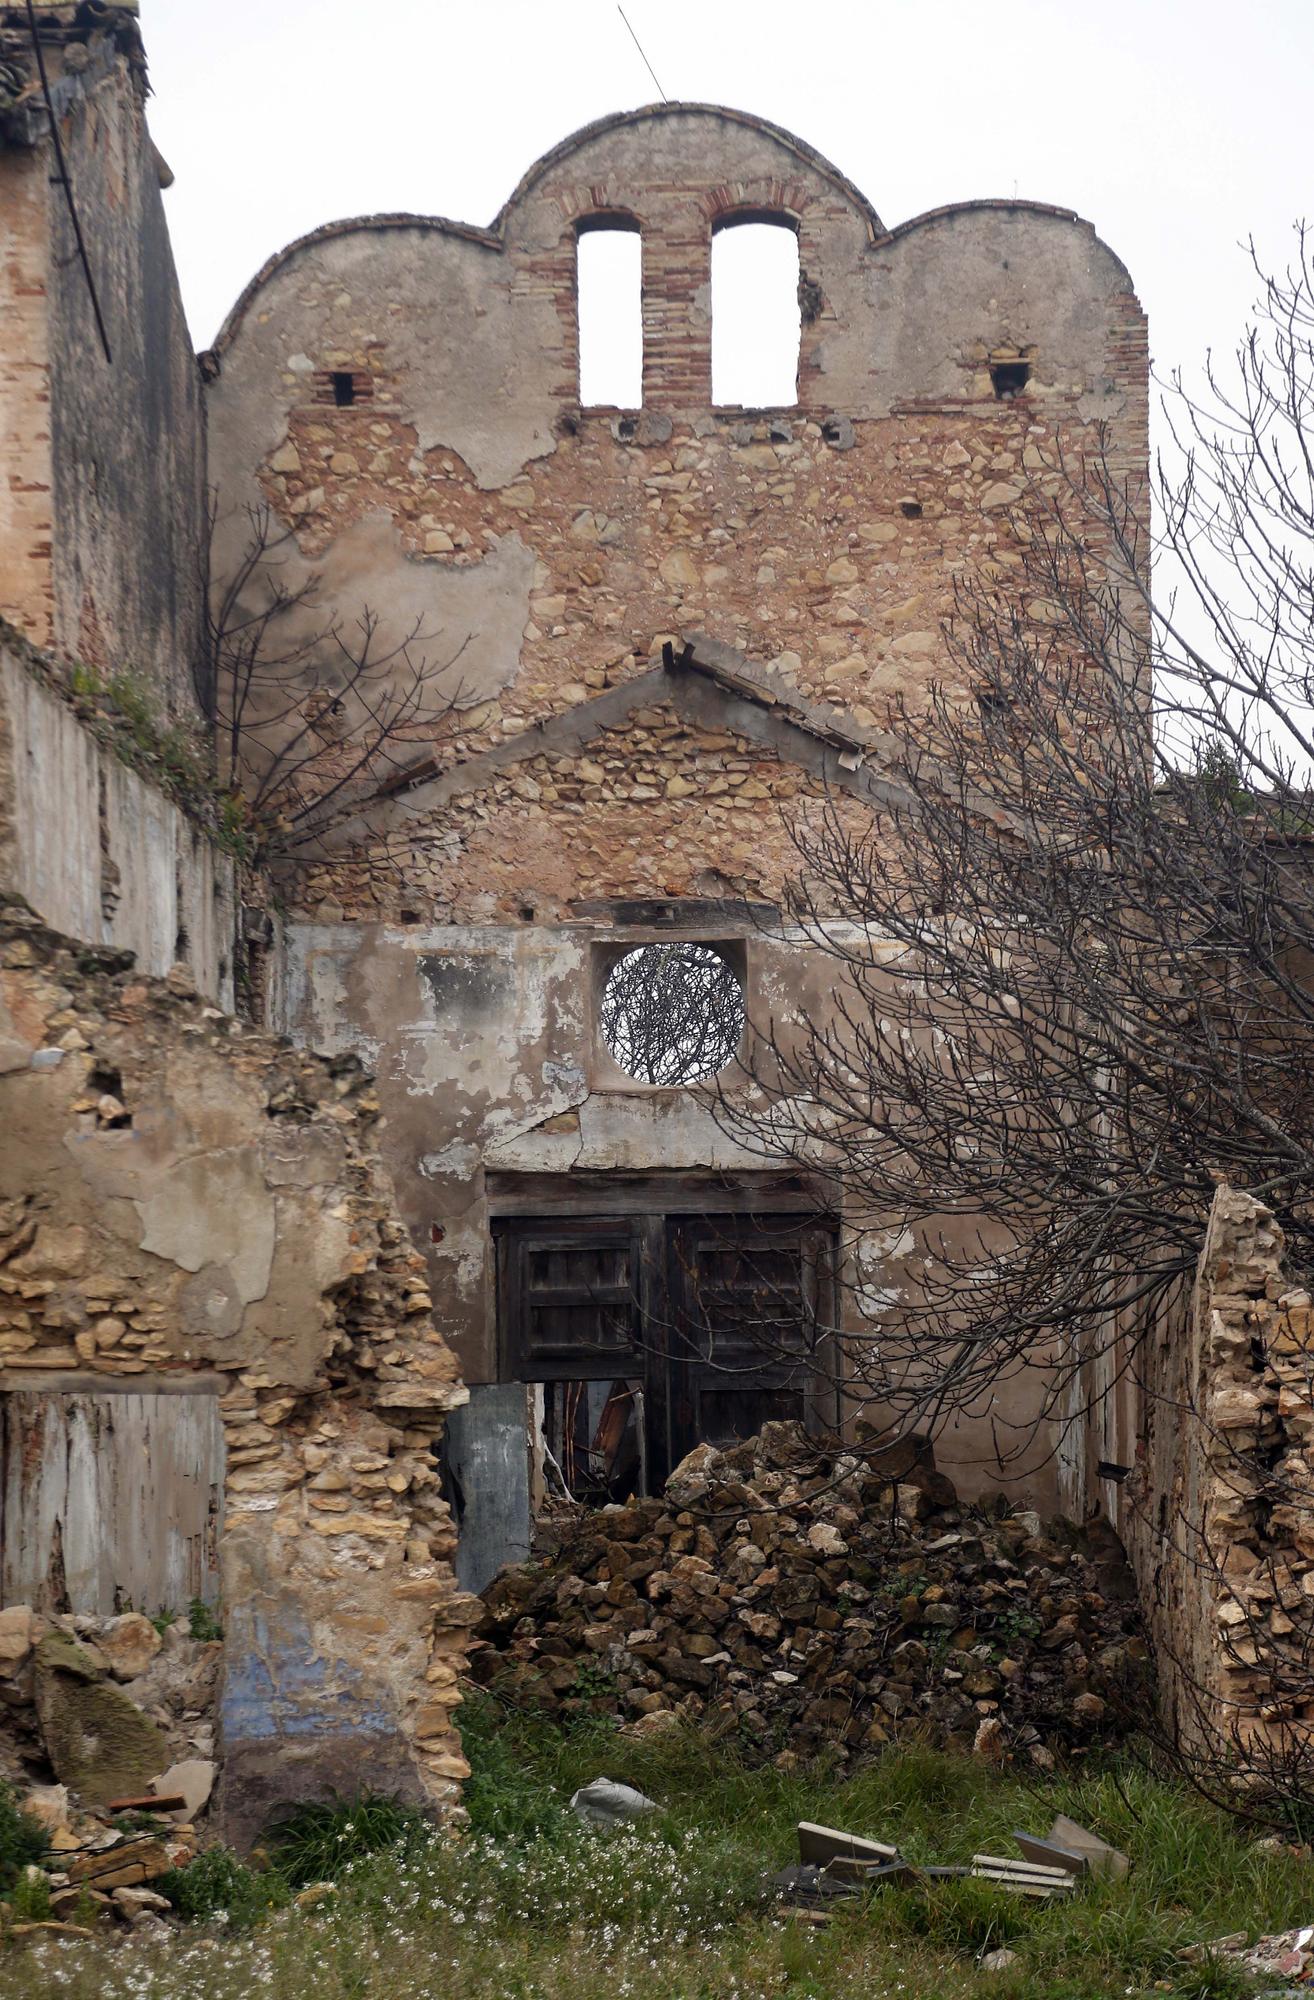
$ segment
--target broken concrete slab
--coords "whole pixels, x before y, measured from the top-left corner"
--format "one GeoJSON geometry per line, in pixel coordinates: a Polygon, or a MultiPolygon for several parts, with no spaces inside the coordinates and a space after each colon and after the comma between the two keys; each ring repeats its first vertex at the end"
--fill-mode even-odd
{"type": "Polygon", "coordinates": [[[1088,1856],[1022,1831],[1015,1831],[1012,1836],[1025,1859],[1045,1866],[1063,1869],[1076,1877],[1088,1872],[1088,1856]]]}
{"type": "Polygon", "coordinates": [[[1051,1844],[1083,1857],[1090,1872],[1095,1875],[1117,1880],[1125,1878],[1131,1868],[1128,1856],[1105,1842],[1100,1837],[1064,1815],[1057,1815],[1047,1838],[1051,1844]]]}
{"type": "Polygon", "coordinates": [[[182,1812],[188,1820],[194,1819],[202,1812],[209,1801],[216,1777],[216,1764],[210,1759],[186,1759],[172,1765],[150,1781],[152,1791],[159,1796],[157,1809],[166,1810],[166,1801],[176,1797],[180,1799],[182,1812]]]}

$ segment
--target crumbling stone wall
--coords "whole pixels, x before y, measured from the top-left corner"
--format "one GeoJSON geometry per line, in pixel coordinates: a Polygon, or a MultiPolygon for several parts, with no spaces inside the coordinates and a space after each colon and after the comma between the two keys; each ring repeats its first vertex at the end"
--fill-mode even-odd
{"type": "Polygon", "coordinates": [[[432,1456],[447,1411],[465,1398],[452,1357],[432,1324],[423,1261],[410,1243],[377,1152],[378,1102],[355,1058],[321,1059],[251,1030],[198,999],[186,974],[143,978],[123,956],[69,943],[11,905],[0,928],[0,1097],[6,1135],[0,1171],[0,1389],[88,1390],[106,1382],[213,1389],[223,1418],[227,1458],[221,1554],[226,1631],[221,1726],[228,1828],[242,1836],[279,1797],[376,1782],[445,1808],[466,1771],[452,1720],[471,1604],[456,1591],[450,1560],[456,1541],[432,1456]]]}
{"type": "Polygon", "coordinates": [[[1137,1573],[1168,1711],[1188,1742],[1241,1757],[1247,1746],[1281,1743],[1282,1732],[1314,1720],[1314,1661],[1310,1608],[1314,1601],[1314,1309],[1308,1289],[1283,1270],[1284,1236],[1271,1211],[1250,1195],[1221,1186],[1215,1198],[1189,1306],[1167,1315],[1146,1360],[1135,1468],[1120,1497],[1119,1524],[1137,1573]]]}

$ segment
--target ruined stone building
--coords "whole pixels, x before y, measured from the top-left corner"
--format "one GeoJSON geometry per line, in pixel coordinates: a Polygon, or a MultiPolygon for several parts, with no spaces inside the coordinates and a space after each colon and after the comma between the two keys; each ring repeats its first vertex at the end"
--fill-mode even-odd
{"type": "MultiPolygon", "coordinates": [[[[170,259],[134,4],[40,4],[44,88],[21,7],[0,7],[0,1074],[0,1416],[4,1453],[3,1601],[92,1612],[223,1597],[222,1741],[229,1792],[251,1824],[280,1783],[371,1779],[450,1800],[464,1769],[452,1721],[471,1598],[527,1542],[548,1480],[655,1486],[692,1445],[812,1411],[794,1375],[707,1367],[688,1329],[735,1317],[764,1258],[800,1317],[870,1325],[916,1296],[912,1250],[899,1226],[856,1229],[834,1190],[733,1143],[696,1080],[644,1080],[606,1026],[608,985],[636,951],[654,968],[674,945],[717,978],[736,1031],[828,1007],[827,976],[780,914],[793,861],[788,821],[830,805],[855,824],[889,789],[880,746],[890,702],[954,674],[942,631],[957,579],[1014,560],[1010,508],[1102,425],[1117,473],[1147,462],[1147,329],[1128,272],[1085,220],[1033,201],[968,200],[893,226],[809,144],[745,112],[674,102],[602,119],[535,161],[489,227],[401,213],[329,223],[271,257],[236,302],[212,351],[192,355],[170,259]],[[225,796],[234,697],[206,602],[259,621],[274,589],[288,678],[246,707],[248,786],[308,742],[336,789],[255,857],[225,796]],[[717,350],[717,257],[739,228],[767,226],[785,243],[779,310],[797,346],[793,383],[769,409],[727,401],[717,350]],[[636,241],[642,369],[630,403],[598,406],[581,394],[578,262],[603,233],[636,241]],[[394,695],[417,673],[433,702],[381,756],[356,764],[363,631],[394,695]],[[88,252],[80,259],[60,165],[65,162],[88,252]]],[[[1083,1516],[1100,1503],[1096,1437],[1057,1459],[1042,1425],[1014,1496],[1083,1516]]],[[[967,1491],[988,1485],[989,1408],[957,1417],[936,1450],[967,1491]]]]}
{"type": "MultiPolygon", "coordinates": [[[[526,1383],[557,1459],[593,1438],[619,1382],[617,1312],[638,1316],[646,1471],[656,1480],[696,1441],[797,1409],[798,1388],[691,1367],[662,1333],[735,1285],[762,1244],[796,1280],[836,1259],[838,1318],[899,1309],[911,1283],[899,1228],[851,1239],[802,1178],[736,1149],[698,1092],[628,1076],[601,1030],[606,983],[628,952],[678,939],[705,947],[734,971],[750,1019],[824,1007],[823,974],[777,915],[792,865],[787,818],[833,797],[856,815],[883,790],[879,737],[890,699],[951,671],[940,628],[958,575],[1010,555],[1009,513],[1032,471],[1107,426],[1116,465],[1132,473],[1146,455],[1146,325],[1125,268],[1078,216],[1027,202],[969,201],[889,230],[860,192],[804,142],[743,113],[676,103],[602,120],[534,163],[488,230],[405,214],[331,223],[270,259],[237,302],[204,365],[217,576],[235,574],[257,506],[295,536],[276,552],[284,584],[319,575],[318,612],[376,612],[385,647],[417,628],[449,667],[452,708],[425,747],[300,850],[285,898],[270,1005],[277,1025],[313,1048],[355,1050],[378,1076],[389,1164],[471,1398],[453,1427],[456,1488],[472,1582],[527,1536],[526,1383]],[[738,227],[778,229],[793,254],[779,305],[798,329],[795,386],[776,409],[715,401],[716,256],[738,227]],[[639,239],[643,376],[630,408],[581,401],[577,259],[606,230],[639,239]]],[[[1051,1437],[1039,1436],[1024,1490],[1052,1505],[1051,1437]]],[[[939,1446],[945,1463],[980,1455],[970,1422],[939,1446]]]]}

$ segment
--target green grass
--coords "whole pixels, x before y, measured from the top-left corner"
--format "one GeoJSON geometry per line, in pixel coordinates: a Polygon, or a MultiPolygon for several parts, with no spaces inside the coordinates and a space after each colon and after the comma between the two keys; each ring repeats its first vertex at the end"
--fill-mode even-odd
{"type": "Polygon", "coordinates": [[[1126,1761],[1037,1779],[919,1750],[893,1751],[846,1780],[822,1764],[790,1772],[742,1764],[733,1745],[690,1732],[629,1744],[599,1722],[562,1730],[475,1698],[465,1711],[470,1827],[461,1840],[419,1838],[404,1825],[400,1844],[338,1866],[338,1894],[309,1911],[296,1907],[281,1876],[235,1876],[232,1921],[222,1926],[222,1866],[206,1861],[208,1892],[193,1899],[196,1927],[157,1946],[46,1945],[0,1959],[0,2000],[250,2000],[538,2000],[962,2000],[1081,2000],[1166,1991],[1184,2000],[1235,2000],[1254,1989],[1227,1964],[1184,1965],[1180,1948],[1230,1932],[1283,1930],[1314,1918],[1314,1864],[1288,1851],[1272,1853],[1180,1787],[1126,1761]],[[974,1880],[880,1892],[818,1932],[785,1918],[762,1894],[762,1875],[794,1858],[794,1824],[804,1816],[898,1843],[913,1860],[963,1861],[981,1847],[1009,1853],[1012,1828],[1044,1830],[1062,1809],[1129,1852],[1134,1869],[1125,1883],[1093,1883],[1063,1906],[1022,1904],[974,1880]],[[652,1818],[612,1835],[581,1828],[567,1808],[571,1790],[600,1773],[637,1785],[661,1804],[652,1818]],[[1004,1973],[982,1973],[976,1959],[1005,1943],[1019,1956],[1004,1973]]]}

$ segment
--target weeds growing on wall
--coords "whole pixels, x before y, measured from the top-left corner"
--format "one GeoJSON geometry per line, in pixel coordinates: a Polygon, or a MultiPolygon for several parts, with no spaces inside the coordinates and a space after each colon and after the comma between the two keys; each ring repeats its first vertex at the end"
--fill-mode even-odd
{"type": "Polygon", "coordinates": [[[160,787],[204,822],[217,846],[241,863],[253,858],[245,803],[217,781],[205,738],[194,729],[169,719],[162,711],[155,688],[132,669],[122,668],[106,674],[82,662],[72,663],[63,685],[81,719],[110,751],[160,787]]]}

